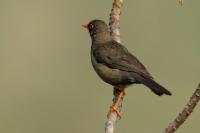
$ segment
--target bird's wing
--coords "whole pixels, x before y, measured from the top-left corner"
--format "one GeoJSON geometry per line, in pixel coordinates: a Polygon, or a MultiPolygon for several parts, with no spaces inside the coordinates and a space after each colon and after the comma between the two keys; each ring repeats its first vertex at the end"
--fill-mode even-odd
{"type": "Polygon", "coordinates": [[[126,48],[117,42],[115,41],[113,41],[106,44],[99,45],[93,49],[93,55],[98,63],[104,64],[105,65],[109,67],[114,69],[118,69],[122,71],[133,72],[137,73],[146,77],[152,78],[150,74],[146,69],[142,63],[134,56],[130,53],[128,51],[126,48]]]}

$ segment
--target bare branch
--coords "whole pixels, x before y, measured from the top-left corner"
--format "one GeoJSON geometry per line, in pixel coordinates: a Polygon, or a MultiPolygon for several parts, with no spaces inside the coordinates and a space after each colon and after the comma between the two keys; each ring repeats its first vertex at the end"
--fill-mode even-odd
{"type": "Polygon", "coordinates": [[[168,127],[162,132],[164,133],[174,133],[184,122],[190,115],[193,111],[197,104],[200,99],[200,84],[199,84],[197,89],[196,89],[194,93],[183,110],[175,119],[172,123],[170,123],[168,127]]]}
{"type": "MultiPolygon", "coordinates": [[[[119,22],[121,9],[123,1],[124,0],[114,0],[113,5],[111,10],[110,19],[109,26],[110,24],[110,31],[113,39],[118,42],[120,43],[121,42],[120,39],[120,33],[119,22]]],[[[114,133],[114,127],[117,120],[117,113],[113,112],[112,112],[107,116],[107,120],[105,124],[105,133],[114,133]]],[[[114,93],[113,104],[115,103],[118,98],[119,94],[119,92],[115,92],[117,93],[114,93]]],[[[118,109],[120,112],[122,105],[123,98],[120,102],[119,107],[118,105],[118,109]]]]}
{"type": "Polygon", "coordinates": [[[120,43],[121,42],[120,39],[120,31],[119,24],[121,9],[123,1],[124,0],[114,0],[113,6],[111,10],[110,19],[109,26],[110,24],[110,31],[112,36],[114,40],[120,43]]]}

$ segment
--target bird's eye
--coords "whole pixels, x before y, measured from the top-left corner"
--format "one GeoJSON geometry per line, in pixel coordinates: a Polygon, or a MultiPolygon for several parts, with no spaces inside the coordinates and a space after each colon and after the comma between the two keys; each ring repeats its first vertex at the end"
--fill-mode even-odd
{"type": "Polygon", "coordinates": [[[89,24],[89,29],[93,29],[94,25],[93,27],[93,24],[89,24]]]}

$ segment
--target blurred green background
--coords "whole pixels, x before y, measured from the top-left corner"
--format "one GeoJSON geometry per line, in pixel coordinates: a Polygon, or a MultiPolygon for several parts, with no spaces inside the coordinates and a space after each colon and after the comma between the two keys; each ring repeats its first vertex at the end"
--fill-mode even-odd
{"type": "MultiPolygon", "coordinates": [[[[81,27],[81,24],[95,18],[102,19],[108,22],[111,6],[113,1],[103,0],[99,1],[89,0],[78,1],[74,0],[0,0],[0,111],[0,133],[7,133],[89,133],[91,132],[100,133],[104,132],[104,126],[107,111],[111,103],[112,95],[112,87],[100,80],[94,71],[90,62],[90,49],[91,41],[88,32],[81,27]]],[[[158,82],[170,90],[174,95],[170,97],[166,96],[158,97],[152,93],[147,88],[142,85],[133,85],[127,89],[127,94],[124,100],[122,118],[117,124],[115,133],[148,133],[156,133],[161,132],[182,109],[200,81],[200,22],[199,9],[200,1],[193,1],[185,0],[182,7],[177,4],[176,0],[167,0],[163,1],[159,0],[125,0],[120,21],[122,43],[142,61],[158,82]]],[[[200,111],[200,104],[191,116],[176,133],[199,133],[200,111]]]]}

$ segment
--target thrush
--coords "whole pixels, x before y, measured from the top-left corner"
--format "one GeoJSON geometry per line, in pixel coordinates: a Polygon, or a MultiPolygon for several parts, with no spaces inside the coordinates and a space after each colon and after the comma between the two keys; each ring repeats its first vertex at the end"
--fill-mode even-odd
{"type": "MultiPolygon", "coordinates": [[[[100,77],[102,80],[111,85],[114,86],[114,91],[119,90],[121,90],[121,93],[124,94],[124,89],[128,86],[134,84],[142,84],[148,87],[153,92],[157,95],[160,96],[164,94],[167,95],[171,95],[171,92],[166,89],[155,81],[151,75],[147,70],[143,64],[132,54],[128,51],[126,47],[112,39],[108,26],[104,21],[100,20],[93,20],[88,23],[81,26],[87,28],[91,37],[92,42],[91,49],[91,61],[94,68],[96,72],[100,77]]],[[[118,113],[119,114],[117,107],[119,103],[116,102],[112,110],[118,113]]],[[[123,96],[121,95],[120,99],[123,96]]]]}

